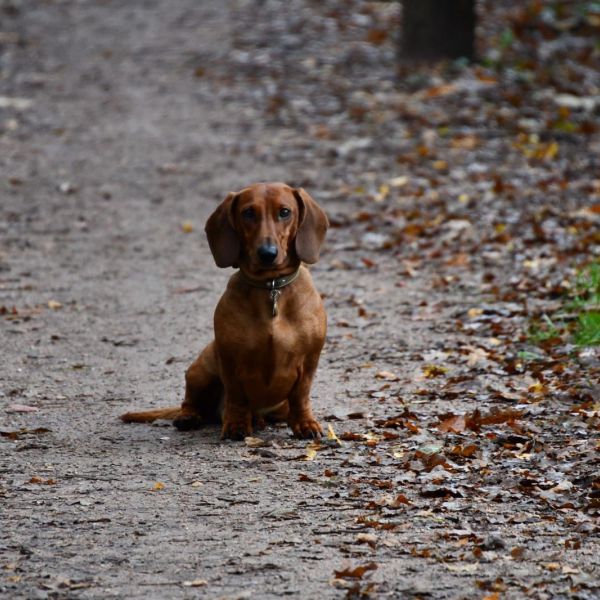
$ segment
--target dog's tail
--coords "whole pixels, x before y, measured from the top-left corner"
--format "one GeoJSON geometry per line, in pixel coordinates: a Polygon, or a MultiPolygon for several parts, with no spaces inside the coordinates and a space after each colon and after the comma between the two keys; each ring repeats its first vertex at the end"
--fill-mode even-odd
{"type": "Polygon", "coordinates": [[[172,407],[168,408],[137,412],[129,412],[120,416],[121,420],[126,423],[150,423],[158,419],[168,419],[173,420],[178,418],[182,412],[180,407],[172,407]]]}

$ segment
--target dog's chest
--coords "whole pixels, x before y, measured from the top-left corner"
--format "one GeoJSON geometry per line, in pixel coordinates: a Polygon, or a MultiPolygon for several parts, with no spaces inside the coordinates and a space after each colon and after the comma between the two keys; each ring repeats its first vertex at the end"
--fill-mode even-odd
{"type": "Polygon", "coordinates": [[[225,351],[229,362],[225,367],[233,370],[235,377],[252,403],[258,405],[270,405],[278,403],[286,398],[297,381],[302,371],[306,355],[316,346],[320,344],[318,322],[314,315],[306,315],[300,324],[292,319],[286,319],[283,314],[273,318],[260,320],[251,327],[241,319],[235,328],[237,334],[224,336],[227,341],[225,351]]]}
{"type": "Polygon", "coordinates": [[[259,378],[266,384],[278,380],[291,378],[295,379],[305,351],[306,340],[306,332],[301,331],[288,322],[281,319],[276,318],[264,326],[254,331],[252,335],[245,336],[241,341],[238,352],[239,360],[236,365],[236,371],[241,378],[254,380],[259,378]]]}
{"type": "Polygon", "coordinates": [[[253,404],[272,405],[285,399],[301,376],[309,357],[318,357],[324,340],[326,325],[326,319],[321,299],[315,290],[305,282],[300,281],[293,286],[284,289],[279,299],[278,314],[272,315],[272,304],[267,290],[238,288],[234,286],[227,292],[219,303],[215,316],[215,338],[220,360],[221,369],[231,374],[253,404]]]}

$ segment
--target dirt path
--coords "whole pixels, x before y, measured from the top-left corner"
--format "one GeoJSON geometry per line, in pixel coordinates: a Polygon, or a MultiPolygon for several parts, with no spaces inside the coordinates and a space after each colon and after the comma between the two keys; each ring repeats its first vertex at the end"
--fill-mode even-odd
{"type": "MultiPolygon", "coordinates": [[[[445,363],[451,348],[464,343],[462,369],[473,366],[472,334],[455,326],[458,315],[481,302],[481,280],[465,280],[462,286],[434,285],[437,266],[418,265],[385,252],[386,222],[368,231],[347,226],[351,215],[366,224],[359,187],[375,181],[369,173],[399,174],[393,144],[402,145],[403,122],[395,121],[389,140],[358,120],[336,121],[339,111],[358,110],[370,98],[339,87],[323,56],[333,57],[376,95],[390,93],[394,86],[381,75],[393,60],[393,47],[352,45],[335,25],[337,2],[301,3],[296,13],[281,15],[274,3],[220,2],[84,1],[1,3],[1,96],[13,102],[1,109],[0,306],[4,306],[0,378],[0,490],[2,533],[0,540],[0,595],[7,598],[282,598],[394,597],[479,598],[489,594],[594,597],[598,579],[598,530],[589,511],[554,507],[512,490],[513,484],[545,469],[543,459],[521,472],[523,457],[493,467],[497,443],[478,431],[476,460],[465,451],[451,467],[439,459],[441,447],[468,447],[468,439],[440,437],[436,415],[488,409],[471,388],[445,396],[431,392],[445,372],[423,366],[445,363]],[[164,422],[154,426],[124,426],[116,417],[125,410],[178,403],[185,367],[211,336],[212,310],[229,274],[215,268],[202,232],[204,220],[226,193],[258,180],[283,180],[307,187],[333,216],[328,248],[313,275],[329,306],[330,334],[313,395],[319,420],[346,435],[341,447],[333,439],[316,449],[289,438],[285,427],[266,431],[264,448],[219,441],[217,429],[180,434],[164,422]],[[331,79],[331,89],[305,76],[312,69],[331,79]],[[36,412],[9,412],[15,404],[36,407],[36,412]],[[263,54],[260,40],[274,40],[263,54]]],[[[352,26],[367,30],[396,9],[383,3],[352,26]]],[[[507,375],[483,370],[475,388],[488,390],[507,375]]],[[[582,435],[578,449],[583,458],[593,449],[582,435]]],[[[594,471],[578,473],[582,494],[594,471]]]]}

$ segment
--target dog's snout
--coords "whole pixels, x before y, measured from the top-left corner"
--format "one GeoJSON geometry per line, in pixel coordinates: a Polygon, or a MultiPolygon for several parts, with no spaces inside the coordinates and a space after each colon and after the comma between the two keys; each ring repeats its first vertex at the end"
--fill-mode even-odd
{"type": "Polygon", "coordinates": [[[257,252],[259,260],[264,264],[269,265],[273,264],[277,256],[278,252],[277,247],[273,244],[269,242],[263,244],[258,248],[257,252]]]}

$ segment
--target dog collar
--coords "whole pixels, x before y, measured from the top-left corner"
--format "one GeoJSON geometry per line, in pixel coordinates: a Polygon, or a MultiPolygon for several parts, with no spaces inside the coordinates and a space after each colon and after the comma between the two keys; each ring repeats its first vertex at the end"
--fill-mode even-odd
{"type": "Polygon", "coordinates": [[[295,281],[298,277],[300,272],[300,267],[297,270],[289,275],[271,279],[264,281],[251,279],[240,270],[239,272],[240,276],[244,282],[254,287],[264,289],[270,291],[269,298],[272,304],[272,316],[275,317],[278,313],[278,308],[277,303],[281,293],[281,289],[295,281]]]}

